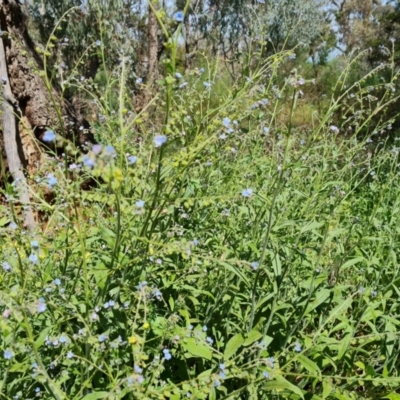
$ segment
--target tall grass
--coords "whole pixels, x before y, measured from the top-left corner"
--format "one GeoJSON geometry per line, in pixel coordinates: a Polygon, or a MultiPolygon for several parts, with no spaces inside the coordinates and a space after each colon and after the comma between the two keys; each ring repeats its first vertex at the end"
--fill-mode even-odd
{"type": "Polygon", "coordinates": [[[241,76],[229,85],[220,77],[219,65],[175,76],[174,54],[177,44],[171,39],[171,61],[159,92],[149,108],[136,115],[124,83],[129,71],[129,62],[123,59],[119,70],[109,74],[107,88],[97,97],[90,82],[78,83],[72,75],[70,81],[91,98],[101,117],[94,127],[100,145],[78,160],[51,158],[37,178],[34,205],[45,217],[47,223],[31,237],[19,226],[13,207],[12,187],[8,187],[7,215],[2,221],[0,319],[0,398],[86,399],[264,399],[268,398],[315,399],[396,398],[399,385],[399,253],[398,222],[400,194],[398,174],[398,149],[387,145],[379,132],[388,127],[384,111],[397,97],[386,95],[372,104],[361,82],[348,82],[349,63],[323,113],[311,113],[311,122],[301,127],[296,123],[300,90],[307,93],[312,84],[293,72],[282,84],[279,73],[289,53],[273,55],[248,77],[241,76]],[[348,97],[366,105],[369,113],[360,120],[355,118],[348,97]],[[98,184],[89,191],[82,191],[80,183],[91,177],[98,184]],[[51,202],[45,200],[49,185],[55,197],[51,202]],[[372,118],[378,123],[369,135],[372,118]],[[49,170],[58,182],[49,182],[49,170]],[[332,121],[340,110],[340,123],[332,121]]]}

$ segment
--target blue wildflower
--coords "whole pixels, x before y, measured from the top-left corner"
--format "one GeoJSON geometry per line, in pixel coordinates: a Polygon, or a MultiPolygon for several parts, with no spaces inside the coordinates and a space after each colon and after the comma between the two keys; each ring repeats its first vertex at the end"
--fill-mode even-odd
{"type": "Polygon", "coordinates": [[[142,281],[144,282],[140,282],[138,286],[137,287],[137,288],[139,291],[146,287],[147,285],[147,281],[142,281]]]}
{"type": "Polygon", "coordinates": [[[263,376],[265,379],[269,379],[270,376],[268,372],[266,371],[263,372],[263,376]]]}
{"type": "Polygon", "coordinates": [[[53,174],[48,174],[47,177],[47,182],[50,188],[51,188],[57,184],[57,178],[55,178],[53,174]]]}
{"type": "Polygon", "coordinates": [[[46,142],[52,142],[54,141],[56,137],[55,133],[51,130],[46,130],[42,138],[43,141],[46,142]]]}
{"type": "Polygon", "coordinates": [[[29,262],[30,260],[33,264],[37,264],[38,262],[38,256],[36,254],[32,253],[29,257],[29,262]]]}
{"type": "Polygon", "coordinates": [[[141,208],[143,208],[145,203],[145,201],[141,200],[140,200],[135,203],[136,205],[136,207],[141,208]]]}
{"type": "Polygon", "coordinates": [[[230,118],[226,117],[225,117],[222,122],[222,123],[224,127],[229,128],[231,123],[231,122],[230,118]]]}
{"type": "Polygon", "coordinates": [[[163,349],[164,357],[166,360],[170,360],[172,357],[171,353],[170,355],[170,350],[168,349],[163,349]]]}
{"type": "Polygon", "coordinates": [[[93,168],[95,165],[95,161],[88,156],[89,155],[84,155],[82,160],[83,160],[84,167],[85,166],[89,168],[93,168]]]}
{"type": "Polygon", "coordinates": [[[136,163],[137,159],[137,157],[132,155],[130,156],[128,156],[128,160],[130,165],[132,165],[136,163]]]}
{"type": "Polygon", "coordinates": [[[175,21],[179,22],[183,22],[184,18],[184,13],[181,11],[177,11],[176,13],[175,11],[174,17],[175,21]]]}
{"type": "Polygon", "coordinates": [[[221,384],[219,380],[217,380],[214,382],[214,386],[216,387],[219,387],[221,384]]]}
{"type": "Polygon", "coordinates": [[[141,374],[143,371],[144,370],[140,367],[136,365],[134,367],[134,371],[139,374],[141,374]]]}
{"type": "Polygon", "coordinates": [[[207,344],[208,342],[211,346],[212,345],[214,341],[213,340],[211,337],[206,337],[207,344]]]}
{"type": "Polygon", "coordinates": [[[38,249],[39,248],[39,244],[38,241],[34,240],[32,241],[31,242],[31,247],[35,249],[38,249]]]}
{"type": "Polygon", "coordinates": [[[259,266],[259,263],[257,262],[253,262],[251,263],[251,267],[253,270],[257,270],[259,266]]]}
{"type": "Polygon", "coordinates": [[[202,329],[205,333],[208,329],[206,325],[205,324],[202,328],[202,329]]]}
{"type": "Polygon", "coordinates": [[[155,137],[154,140],[155,147],[161,147],[165,142],[166,144],[167,139],[168,138],[164,135],[159,135],[155,137]]]}
{"type": "Polygon", "coordinates": [[[93,153],[97,154],[101,154],[100,153],[102,150],[102,145],[100,144],[94,144],[92,148],[93,153]]]}
{"type": "Polygon", "coordinates": [[[246,188],[248,189],[244,189],[242,192],[242,196],[245,197],[250,198],[252,196],[253,192],[254,191],[250,188],[246,188]]]}
{"type": "Polygon", "coordinates": [[[299,342],[297,342],[296,341],[295,346],[294,348],[296,352],[301,352],[302,350],[302,348],[299,342]]]}
{"type": "Polygon", "coordinates": [[[11,360],[12,359],[14,355],[12,351],[8,349],[7,348],[4,352],[4,358],[8,360],[11,360]]]}
{"type": "Polygon", "coordinates": [[[107,339],[107,335],[103,334],[100,334],[98,338],[99,342],[105,342],[107,339]]]}
{"type": "Polygon", "coordinates": [[[2,264],[2,266],[3,270],[7,272],[11,271],[11,266],[8,262],[4,261],[2,264]]]}
{"type": "Polygon", "coordinates": [[[40,298],[38,303],[37,310],[38,313],[42,313],[46,311],[47,307],[46,303],[45,302],[44,298],[40,298]]]}
{"type": "Polygon", "coordinates": [[[72,351],[68,351],[67,356],[65,356],[69,359],[71,359],[75,356],[74,355],[72,351]]]}
{"type": "Polygon", "coordinates": [[[106,155],[113,157],[117,156],[116,155],[116,151],[115,149],[112,145],[108,145],[105,147],[105,151],[106,155]]]}
{"type": "Polygon", "coordinates": [[[175,75],[176,79],[180,80],[181,78],[182,80],[182,74],[178,72],[176,72],[175,75]]]}
{"type": "Polygon", "coordinates": [[[53,282],[55,285],[60,286],[61,284],[61,280],[58,278],[56,278],[53,282]]]}
{"type": "Polygon", "coordinates": [[[98,40],[94,43],[96,43],[96,46],[99,46],[97,47],[101,46],[101,42],[102,41],[98,40]]]}

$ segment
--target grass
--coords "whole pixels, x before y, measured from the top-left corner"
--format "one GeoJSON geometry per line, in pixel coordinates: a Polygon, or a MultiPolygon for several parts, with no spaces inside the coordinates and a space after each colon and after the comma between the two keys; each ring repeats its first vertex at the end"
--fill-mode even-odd
{"type": "Polygon", "coordinates": [[[62,160],[52,157],[42,171],[51,171],[58,180],[51,188],[55,199],[48,203],[44,194],[49,189],[48,172],[38,174],[33,206],[46,217],[46,224],[31,236],[18,225],[12,186],[6,188],[10,201],[3,207],[0,285],[0,350],[0,397],[6,399],[42,397],[48,399],[264,399],[268,398],[315,399],[397,398],[399,383],[399,312],[398,223],[399,207],[398,150],[373,132],[387,128],[384,111],[396,98],[367,109],[378,123],[370,134],[364,124],[343,111],[350,92],[363,105],[369,95],[358,82],[345,82],[351,63],[341,76],[341,91],[336,90],[320,114],[298,96],[300,88],[305,94],[312,84],[294,75],[284,82],[278,74],[288,55],[284,52],[269,59],[248,79],[240,77],[229,86],[216,66],[176,79],[172,63],[151,108],[136,116],[125,86],[126,64],[110,78],[101,98],[96,96],[88,81],[78,88],[91,96],[102,117],[94,127],[102,147],[92,148],[85,158],[62,160]],[[82,191],[79,184],[90,177],[98,183],[91,191],[82,191]],[[333,120],[338,111],[349,117],[339,124],[333,120]],[[160,136],[167,139],[160,146],[160,136]]]}

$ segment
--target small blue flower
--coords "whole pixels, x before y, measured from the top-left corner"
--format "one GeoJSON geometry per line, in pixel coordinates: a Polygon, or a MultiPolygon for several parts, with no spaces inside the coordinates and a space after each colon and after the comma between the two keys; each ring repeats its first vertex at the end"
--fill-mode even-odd
{"type": "Polygon", "coordinates": [[[14,355],[12,351],[8,349],[7,348],[4,352],[4,358],[8,360],[11,360],[12,359],[14,355]]]}
{"type": "Polygon", "coordinates": [[[91,159],[88,155],[84,155],[82,160],[83,160],[84,167],[85,166],[89,168],[93,168],[95,165],[95,160],[91,159]]]}
{"type": "Polygon", "coordinates": [[[175,73],[175,78],[179,80],[182,79],[182,74],[178,72],[175,73]]]}
{"type": "Polygon", "coordinates": [[[136,365],[134,367],[134,371],[139,374],[141,374],[143,371],[144,370],[140,367],[136,365]]]}
{"type": "Polygon", "coordinates": [[[75,356],[74,355],[72,351],[68,351],[67,356],[65,356],[69,359],[71,359],[75,356]]]}
{"type": "Polygon", "coordinates": [[[221,372],[220,370],[219,375],[221,379],[226,379],[226,374],[222,371],[221,372]]]}
{"type": "Polygon", "coordinates": [[[46,142],[52,142],[54,141],[56,137],[55,133],[51,130],[46,130],[42,138],[43,141],[46,142]]]}
{"type": "Polygon", "coordinates": [[[159,289],[155,289],[153,293],[154,297],[158,298],[157,299],[157,300],[161,300],[162,298],[162,294],[160,290],[159,289]]]}
{"type": "Polygon", "coordinates": [[[207,344],[208,342],[211,346],[212,345],[214,341],[213,340],[211,337],[206,337],[207,344]]]}
{"type": "Polygon", "coordinates": [[[253,192],[254,191],[250,188],[246,188],[248,189],[244,189],[242,192],[242,196],[245,197],[250,198],[252,196],[253,192]]]}
{"type": "Polygon", "coordinates": [[[205,324],[202,328],[202,329],[205,333],[208,329],[206,325],[205,324]]]}
{"type": "Polygon", "coordinates": [[[138,85],[142,84],[143,80],[142,78],[137,78],[136,81],[137,86],[138,85]]]}
{"type": "Polygon", "coordinates": [[[331,132],[337,134],[339,133],[339,128],[337,126],[333,125],[331,125],[330,128],[331,132]]]}
{"type": "Polygon", "coordinates": [[[296,352],[301,352],[302,350],[302,348],[299,342],[297,342],[296,341],[295,346],[294,348],[296,352]]]}
{"type": "Polygon", "coordinates": [[[2,264],[2,266],[3,270],[7,272],[11,271],[11,266],[8,262],[4,261],[2,264]]]}
{"type": "Polygon", "coordinates": [[[163,349],[164,357],[166,360],[170,360],[172,357],[171,353],[170,355],[170,350],[168,349],[163,349]]]}
{"type": "Polygon", "coordinates": [[[257,262],[253,262],[251,263],[251,267],[253,270],[257,270],[259,266],[259,263],[257,262]]]}
{"type": "Polygon", "coordinates": [[[35,390],[36,393],[38,393],[42,390],[38,387],[36,387],[35,390]]]}
{"type": "Polygon", "coordinates": [[[44,298],[40,298],[38,303],[37,310],[38,313],[42,313],[46,311],[47,307],[46,303],[45,302],[44,298]]]}
{"type": "Polygon", "coordinates": [[[220,365],[219,363],[219,368],[221,371],[225,370],[225,364],[221,363],[220,365]]]}
{"type": "Polygon", "coordinates": [[[59,342],[62,343],[66,343],[68,339],[67,338],[66,336],[62,335],[61,337],[60,335],[59,342]]]}
{"type": "Polygon", "coordinates": [[[135,203],[136,205],[136,207],[141,208],[143,208],[145,203],[145,201],[141,200],[140,200],[135,203]]]}
{"type": "Polygon", "coordinates": [[[98,40],[94,43],[96,43],[96,46],[100,47],[101,46],[101,42],[102,41],[98,40]]]}
{"type": "Polygon", "coordinates": [[[100,153],[102,150],[102,145],[100,144],[94,144],[92,148],[93,153],[96,154],[100,154],[100,153]]]}
{"type": "Polygon", "coordinates": [[[47,177],[47,182],[50,188],[51,188],[57,184],[57,178],[55,178],[53,174],[48,174],[47,177]]]}
{"type": "Polygon", "coordinates": [[[29,257],[29,262],[30,260],[33,264],[37,264],[38,262],[38,256],[36,254],[32,253],[29,257]]]}
{"type": "Polygon", "coordinates": [[[225,117],[222,122],[222,123],[224,127],[229,128],[231,123],[231,122],[230,118],[226,117],[225,117]]]}
{"type": "Polygon", "coordinates": [[[53,282],[55,285],[60,286],[61,284],[61,280],[58,278],[56,278],[53,282]]]}
{"type": "Polygon", "coordinates": [[[35,249],[38,249],[39,248],[39,244],[38,241],[34,240],[32,241],[31,242],[31,247],[35,249]]]}
{"type": "Polygon", "coordinates": [[[219,380],[217,380],[214,382],[214,386],[216,387],[219,387],[221,384],[219,380]]]}
{"type": "Polygon", "coordinates": [[[263,376],[265,379],[269,379],[270,376],[268,372],[266,371],[263,372],[263,376]]]}
{"type": "Polygon", "coordinates": [[[155,137],[154,140],[155,147],[161,147],[165,142],[166,144],[167,139],[168,138],[164,135],[159,135],[155,137]]]}
{"type": "Polygon", "coordinates": [[[105,148],[105,152],[107,156],[115,157],[116,156],[116,152],[115,148],[111,145],[107,145],[105,148]]]}
{"type": "Polygon", "coordinates": [[[179,22],[183,22],[184,18],[184,13],[181,11],[177,11],[176,13],[175,11],[174,17],[175,21],[179,22]]]}
{"type": "Polygon", "coordinates": [[[132,155],[130,156],[128,156],[128,160],[130,165],[132,165],[136,163],[137,159],[137,157],[132,155]]]}
{"type": "Polygon", "coordinates": [[[264,134],[268,134],[269,132],[269,128],[265,126],[264,128],[263,126],[263,132],[264,134]]]}
{"type": "Polygon", "coordinates": [[[140,282],[138,286],[137,287],[137,288],[139,291],[143,289],[147,286],[147,281],[142,281],[144,282],[140,282]]]}
{"type": "Polygon", "coordinates": [[[15,222],[11,222],[9,226],[10,228],[14,230],[15,229],[18,227],[16,223],[15,222]]]}
{"type": "Polygon", "coordinates": [[[107,339],[107,335],[103,334],[101,334],[98,339],[100,343],[101,342],[105,342],[107,339]]]}
{"type": "Polygon", "coordinates": [[[206,89],[210,89],[212,85],[212,83],[206,81],[204,82],[203,83],[203,87],[204,85],[206,89]]]}

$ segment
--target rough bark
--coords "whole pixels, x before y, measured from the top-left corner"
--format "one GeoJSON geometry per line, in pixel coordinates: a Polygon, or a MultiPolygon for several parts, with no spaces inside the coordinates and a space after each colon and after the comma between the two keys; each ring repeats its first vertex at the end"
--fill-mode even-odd
{"type": "Polygon", "coordinates": [[[14,112],[18,112],[17,103],[12,94],[8,76],[3,40],[0,37],[0,74],[2,78],[3,90],[2,109],[3,113],[2,117],[3,123],[3,137],[5,152],[7,157],[9,170],[13,178],[16,189],[19,195],[21,205],[23,209],[24,221],[24,226],[29,230],[35,229],[35,221],[30,202],[29,190],[25,176],[23,171],[23,167],[18,149],[17,134],[17,126],[14,112]]]}
{"type": "Polygon", "coordinates": [[[42,152],[36,139],[40,140],[47,129],[51,129],[80,148],[87,143],[93,143],[93,137],[90,131],[90,126],[87,122],[66,99],[62,98],[55,82],[45,81],[47,71],[43,71],[43,62],[41,56],[36,52],[34,43],[29,36],[26,26],[26,18],[22,11],[20,3],[15,0],[0,0],[0,26],[2,33],[2,42],[7,73],[11,98],[15,104],[11,105],[9,98],[4,103],[3,130],[2,134],[9,170],[14,180],[18,179],[12,169],[22,172],[24,167],[30,174],[35,173],[40,166],[42,152]],[[11,118],[14,118],[15,134],[15,139],[11,145],[10,141],[9,130],[12,123],[11,118]],[[10,112],[13,107],[19,111],[10,118],[10,112]],[[19,154],[19,161],[15,159],[15,154],[19,154]]]}
{"type": "Polygon", "coordinates": [[[158,46],[159,48],[158,39],[158,25],[156,17],[151,7],[149,5],[148,14],[148,60],[147,83],[147,89],[145,95],[145,105],[150,100],[152,92],[152,87],[157,75],[158,61],[158,46]]]}

